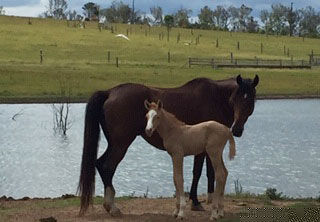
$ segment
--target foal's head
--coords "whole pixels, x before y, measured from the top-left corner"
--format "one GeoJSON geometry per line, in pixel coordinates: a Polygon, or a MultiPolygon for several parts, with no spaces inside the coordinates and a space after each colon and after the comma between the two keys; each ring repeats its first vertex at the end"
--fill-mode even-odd
{"type": "Polygon", "coordinates": [[[232,95],[229,102],[233,106],[234,114],[234,121],[233,125],[232,130],[233,135],[239,137],[241,136],[243,132],[244,126],[248,118],[253,112],[255,103],[256,95],[256,91],[255,87],[258,85],[259,81],[259,76],[258,78],[257,74],[253,80],[249,79],[243,79],[239,74],[236,78],[236,83],[237,81],[238,86],[232,94],[232,95]]]}
{"type": "Polygon", "coordinates": [[[154,102],[150,103],[146,100],[144,102],[145,107],[148,111],[146,115],[147,120],[147,124],[145,129],[145,133],[150,137],[151,137],[153,133],[157,128],[158,127],[161,120],[162,111],[161,113],[162,106],[162,103],[159,99],[156,105],[154,102]]]}

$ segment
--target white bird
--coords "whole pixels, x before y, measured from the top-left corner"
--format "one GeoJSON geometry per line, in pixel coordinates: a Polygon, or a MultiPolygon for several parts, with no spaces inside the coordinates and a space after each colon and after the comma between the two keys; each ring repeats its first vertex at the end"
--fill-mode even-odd
{"type": "Polygon", "coordinates": [[[126,35],[122,34],[117,34],[116,37],[119,38],[123,38],[129,41],[130,40],[126,35]]]}

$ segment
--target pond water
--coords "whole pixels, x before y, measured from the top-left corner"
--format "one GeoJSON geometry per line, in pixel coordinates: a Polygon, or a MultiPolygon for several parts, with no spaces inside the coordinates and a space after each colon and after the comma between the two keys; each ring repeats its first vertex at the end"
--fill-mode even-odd
{"type": "MultiPolygon", "coordinates": [[[[242,186],[244,192],[257,193],[262,193],[269,187],[275,188],[286,195],[294,197],[315,197],[320,195],[320,100],[315,99],[311,100],[258,100],[253,114],[247,122],[243,136],[236,139],[237,153],[235,160],[229,162],[226,149],[224,157],[229,173],[226,189],[226,193],[235,192],[234,181],[238,179],[242,186]]],[[[79,175],[82,151],[85,104],[72,104],[70,108],[70,118],[71,126],[65,137],[54,133],[52,105],[48,104],[20,104],[14,105],[0,104],[0,196],[4,195],[19,198],[26,196],[33,197],[55,197],[68,193],[74,194],[76,192],[79,175]],[[17,113],[15,120],[11,118],[17,113]]],[[[166,152],[158,150],[145,142],[141,137],[137,137],[129,149],[124,159],[120,164],[113,179],[117,196],[128,195],[142,196],[148,192],[148,197],[167,196],[172,196],[174,192],[174,187],[172,179],[172,167],[170,157],[166,152]]],[[[184,170],[185,182],[185,189],[190,189],[192,176],[193,157],[186,157],[184,170]]],[[[206,170],[204,166],[198,193],[205,193],[207,188],[206,170]]],[[[96,184],[96,195],[103,195],[103,186],[100,178],[97,173],[96,184]]],[[[104,137],[100,139],[99,156],[104,152],[107,144],[104,137]]]]}

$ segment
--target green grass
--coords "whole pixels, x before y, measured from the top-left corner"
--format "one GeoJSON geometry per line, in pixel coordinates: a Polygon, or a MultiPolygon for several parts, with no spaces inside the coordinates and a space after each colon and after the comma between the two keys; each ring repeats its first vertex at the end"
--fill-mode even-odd
{"type": "Polygon", "coordinates": [[[54,98],[67,94],[74,98],[86,98],[95,90],[109,88],[124,82],[133,82],[164,87],[172,87],[180,85],[193,78],[203,76],[215,79],[222,79],[241,74],[246,77],[252,77],[258,73],[260,77],[260,83],[258,87],[258,95],[320,95],[320,68],[297,70],[281,69],[213,69],[209,67],[195,67],[189,68],[186,64],[188,57],[229,57],[232,51],[235,58],[248,58],[289,59],[283,52],[284,45],[289,49],[294,58],[307,60],[312,49],[315,53],[320,52],[320,39],[289,37],[242,33],[232,33],[219,31],[201,30],[194,30],[194,35],[187,29],[173,28],[170,33],[170,42],[166,41],[166,28],[160,27],[151,27],[149,32],[148,26],[113,24],[115,32],[126,34],[127,29],[132,31],[129,35],[130,41],[117,38],[108,30],[97,31],[97,23],[86,23],[86,29],[68,27],[66,21],[58,21],[50,19],[31,19],[33,25],[28,25],[28,18],[5,16],[0,16],[0,99],[29,98],[54,98]],[[182,43],[186,41],[195,41],[197,35],[201,35],[200,44],[187,46],[182,43]],[[40,65],[40,50],[43,50],[44,62],[40,65]],[[107,51],[111,51],[111,60],[108,64],[107,57],[107,51]],[[175,40],[179,32],[182,38],[178,44],[175,40]],[[171,63],[167,62],[167,54],[170,50],[171,56],[171,63]],[[115,65],[115,57],[119,58],[119,69],[115,65]],[[265,49],[261,55],[260,48],[262,42],[265,49]],[[159,41],[159,35],[164,32],[164,39],[159,41]],[[240,51],[236,50],[238,40],[240,44],[240,51]],[[216,39],[219,39],[219,48],[216,48],[216,39]],[[144,36],[147,30],[148,35],[144,36]]]}

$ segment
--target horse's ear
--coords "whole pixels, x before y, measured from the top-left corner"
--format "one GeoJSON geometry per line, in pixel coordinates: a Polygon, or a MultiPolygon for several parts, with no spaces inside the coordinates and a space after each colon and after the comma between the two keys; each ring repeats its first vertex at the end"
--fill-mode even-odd
{"type": "Polygon", "coordinates": [[[253,81],[252,86],[255,87],[257,86],[259,82],[259,78],[258,75],[255,75],[255,77],[253,81]]]}
{"type": "Polygon", "coordinates": [[[158,100],[157,104],[158,108],[158,109],[162,109],[163,108],[163,104],[161,100],[158,100]]]}
{"type": "Polygon", "coordinates": [[[147,101],[149,100],[145,99],[144,104],[145,107],[148,111],[150,109],[150,105],[152,105],[147,101]]]}
{"type": "Polygon", "coordinates": [[[236,80],[239,86],[240,85],[242,84],[242,78],[240,74],[236,77],[236,80]]]}

